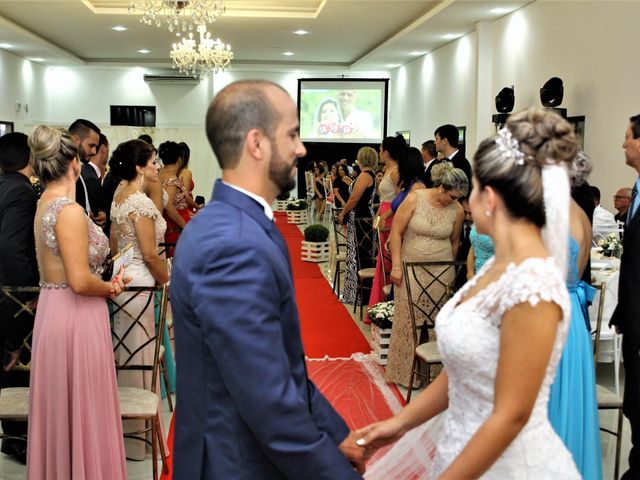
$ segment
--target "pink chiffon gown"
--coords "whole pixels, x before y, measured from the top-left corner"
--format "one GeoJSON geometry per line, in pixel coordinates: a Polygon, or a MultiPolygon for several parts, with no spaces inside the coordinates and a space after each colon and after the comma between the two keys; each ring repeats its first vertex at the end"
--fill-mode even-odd
{"type": "MultiPolygon", "coordinates": [[[[105,298],[78,295],[65,284],[53,285],[42,279],[34,330],[30,385],[27,473],[29,479],[103,479],[113,480],[126,478],[126,466],[108,310],[105,298]]],[[[60,256],[54,227],[61,209],[75,202],[62,196],[45,207],[41,223],[41,232],[36,232],[36,241],[45,252],[39,252],[38,261],[45,255],[60,256]]],[[[109,250],[108,241],[100,229],[87,218],[89,233],[89,261],[92,272],[98,276],[109,250]]]]}

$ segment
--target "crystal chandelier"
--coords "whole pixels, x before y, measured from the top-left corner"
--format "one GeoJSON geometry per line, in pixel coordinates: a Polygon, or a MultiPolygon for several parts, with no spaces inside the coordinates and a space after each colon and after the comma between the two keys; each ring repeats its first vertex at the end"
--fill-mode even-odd
{"type": "Polygon", "coordinates": [[[193,33],[189,33],[188,39],[184,36],[178,44],[174,43],[170,56],[173,61],[173,68],[178,68],[180,72],[190,75],[199,74],[206,77],[210,72],[218,73],[228,67],[234,55],[229,44],[225,44],[219,39],[212,39],[204,24],[201,24],[196,27],[199,34],[199,44],[193,37],[193,33]]]}
{"type": "Polygon", "coordinates": [[[128,10],[130,14],[138,12],[142,13],[141,22],[147,25],[155,25],[159,27],[165,22],[169,31],[178,35],[193,31],[197,26],[213,23],[217,18],[225,13],[225,0],[132,0],[128,10]]]}

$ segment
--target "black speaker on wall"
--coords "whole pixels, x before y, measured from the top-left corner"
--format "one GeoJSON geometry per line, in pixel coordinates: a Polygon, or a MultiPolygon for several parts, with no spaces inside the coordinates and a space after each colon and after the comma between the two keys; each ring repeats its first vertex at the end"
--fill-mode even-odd
{"type": "Polygon", "coordinates": [[[500,113],[504,114],[512,112],[515,102],[515,98],[514,87],[513,86],[509,87],[504,87],[498,94],[495,98],[495,102],[496,110],[500,113]]]}
{"type": "Polygon", "coordinates": [[[548,107],[558,107],[562,103],[564,91],[562,78],[557,77],[552,77],[546,82],[540,90],[540,99],[543,106],[548,107]]]}

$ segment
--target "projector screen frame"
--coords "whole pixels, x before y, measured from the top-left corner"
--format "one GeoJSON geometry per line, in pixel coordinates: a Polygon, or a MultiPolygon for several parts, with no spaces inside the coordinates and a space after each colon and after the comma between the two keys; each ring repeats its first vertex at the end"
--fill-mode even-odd
{"type": "Polygon", "coordinates": [[[301,138],[305,144],[326,143],[370,144],[373,143],[380,143],[387,135],[388,120],[389,78],[298,78],[297,100],[298,118],[301,123],[301,138]],[[376,137],[331,138],[324,139],[316,137],[303,136],[303,128],[301,115],[302,101],[302,89],[304,83],[316,83],[322,86],[322,84],[337,84],[333,89],[352,90],[348,87],[358,84],[377,84],[382,95],[380,117],[380,138],[376,137]]]}

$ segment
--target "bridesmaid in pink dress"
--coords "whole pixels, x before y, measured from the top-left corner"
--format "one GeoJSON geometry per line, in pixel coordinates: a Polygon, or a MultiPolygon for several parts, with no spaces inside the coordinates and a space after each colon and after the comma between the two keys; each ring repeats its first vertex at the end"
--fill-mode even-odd
{"type": "Polygon", "coordinates": [[[40,199],[35,219],[36,252],[40,273],[41,289],[35,321],[31,369],[27,469],[30,479],[126,479],[126,470],[116,377],[106,297],[115,298],[124,288],[123,270],[110,282],[101,281],[102,265],[109,251],[108,241],[102,230],[89,219],[82,208],[74,202],[76,181],[80,172],[78,149],[69,132],[41,125],[36,127],[29,137],[34,171],[46,188],[40,199]]]}

